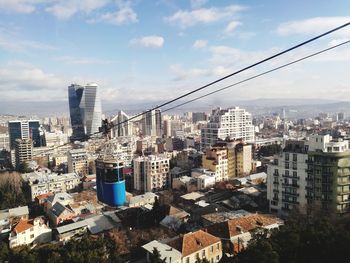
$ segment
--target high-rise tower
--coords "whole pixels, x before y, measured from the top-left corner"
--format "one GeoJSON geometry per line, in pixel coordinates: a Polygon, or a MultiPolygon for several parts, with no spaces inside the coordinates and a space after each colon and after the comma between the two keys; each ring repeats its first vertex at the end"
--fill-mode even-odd
{"type": "Polygon", "coordinates": [[[72,140],[84,140],[88,136],[98,132],[101,125],[102,115],[101,102],[97,84],[88,84],[84,87],[76,84],[72,84],[72,85],[68,87],[69,104],[71,121],[73,132],[72,140]]]}
{"type": "Polygon", "coordinates": [[[16,140],[19,139],[28,139],[32,140],[33,144],[34,147],[38,147],[42,146],[42,142],[39,129],[40,125],[38,120],[16,120],[14,121],[9,121],[8,126],[9,132],[10,148],[13,149],[15,148],[16,140]]]}

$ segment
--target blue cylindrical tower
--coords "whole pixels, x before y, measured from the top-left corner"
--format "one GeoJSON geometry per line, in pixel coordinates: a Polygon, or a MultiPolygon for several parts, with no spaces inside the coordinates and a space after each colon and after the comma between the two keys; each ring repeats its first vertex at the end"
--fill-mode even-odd
{"type": "Polygon", "coordinates": [[[119,161],[115,159],[105,159],[100,157],[95,161],[96,165],[96,178],[97,196],[98,200],[108,205],[113,206],[121,206],[125,204],[126,199],[125,178],[124,180],[123,169],[124,165],[122,161],[119,161]]]}

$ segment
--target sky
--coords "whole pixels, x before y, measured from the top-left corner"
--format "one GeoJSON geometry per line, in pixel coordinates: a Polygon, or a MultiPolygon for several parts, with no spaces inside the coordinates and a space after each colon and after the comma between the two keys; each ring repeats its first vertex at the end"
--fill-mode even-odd
{"type": "MultiPolygon", "coordinates": [[[[98,84],[103,101],[117,105],[159,102],[173,98],[323,32],[350,21],[350,1],[304,0],[227,1],[223,0],[78,0],[0,0],[0,102],[12,103],[21,107],[21,102],[35,101],[67,101],[67,87],[72,83],[84,84],[94,82],[98,84]]],[[[202,102],[215,106],[223,101],[268,98],[300,98],[350,100],[349,68],[350,56],[350,43],[335,50],[212,96],[202,102]]],[[[343,41],[350,39],[350,29],[346,28],[291,53],[229,79],[198,94],[200,95],[251,76],[343,41]]]]}

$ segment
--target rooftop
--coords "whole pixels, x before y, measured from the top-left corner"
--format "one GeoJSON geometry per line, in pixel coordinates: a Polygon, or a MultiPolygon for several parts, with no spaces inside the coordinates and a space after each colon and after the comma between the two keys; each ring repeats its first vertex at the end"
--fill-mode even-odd
{"type": "Polygon", "coordinates": [[[181,258],[182,256],[180,251],[177,250],[168,245],[155,240],[154,240],[150,242],[141,247],[145,248],[144,249],[150,253],[153,253],[154,248],[155,248],[159,251],[161,259],[165,259],[165,262],[168,263],[175,262],[182,259],[181,258]]]}

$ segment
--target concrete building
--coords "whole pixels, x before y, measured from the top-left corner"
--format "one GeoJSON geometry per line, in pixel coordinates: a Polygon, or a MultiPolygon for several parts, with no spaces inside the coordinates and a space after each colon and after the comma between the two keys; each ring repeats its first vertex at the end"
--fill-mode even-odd
{"type": "Polygon", "coordinates": [[[4,149],[6,150],[10,150],[9,134],[0,134],[0,150],[4,149]]]}
{"type": "Polygon", "coordinates": [[[161,111],[158,109],[152,111],[146,112],[142,115],[141,123],[142,127],[142,135],[144,136],[148,136],[161,137],[162,135],[162,124],[161,111]]]}
{"type": "Polygon", "coordinates": [[[75,173],[82,177],[88,174],[88,157],[86,151],[82,149],[74,149],[69,151],[68,150],[68,155],[67,159],[68,163],[68,172],[71,173],[75,173]]]}
{"type": "Polygon", "coordinates": [[[75,189],[81,184],[79,176],[75,173],[62,174],[60,175],[53,173],[44,173],[35,171],[31,173],[23,174],[22,175],[23,180],[29,185],[30,191],[32,201],[34,201],[37,196],[49,193],[69,192],[75,189]]]}
{"type": "Polygon", "coordinates": [[[115,125],[113,129],[113,137],[118,137],[131,136],[133,135],[133,131],[132,122],[130,122],[128,121],[129,117],[127,114],[122,111],[119,111],[117,115],[113,118],[112,117],[111,122],[115,125]]]}
{"type": "Polygon", "coordinates": [[[328,135],[312,135],[309,140],[309,150],[307,162],[307,183],[306,190],[307,199],[311,209],[315,207],[331,213],[343,214],[350,212],[350,159],[349,142],[341,140],[334,140],[328,135]]]}
{"type": "Polygon", "coordinates": [[[182,256],[181,252],[169,246],[168,245],[155,240],[152,241],[142,246],[143,249],[147,251],[146,258],[146,262],[152,262],[151,257],[153,254],[155,247],[159,252],[161,261],[162,259],[164,263],[182,263],[182,256]]]}
{"type": "Polygon", "coordinates": [[[38,147],[42,146],[42,142],[39,129],[40,125],[38,120],[16,120],[12,121],[8,121],[8,129],[10,145],[10,148],[14,150],[16,142],[17,139],[21,139],[32,140],[33,144],[34,147],[38,147]]]}
{"type": "Polygon", "coordinates": [[[228,138],[236,140],[241,139],[245,142],[254,142],[255,136],[255,132],[254,127],[252,124],[252,115],[239,107],[223,110],[220,108],[213,110],[211,115],[210,120],[206,127],[201,129],[201,147],[202,151],[211,146],[215,145],[219,139],[224,140],[228,138]]]}
{"type": "Polygon", "coordinates": [[[134,189],[145,192],[152,192],[164,189],[167,189],[170,185],[170,166],[169,162],[170,162],[169,158],[159,155],[158,156],[154,155],[149,155],[151,156],[139,157],[133,160],[134,174],[134,189]]]}
{"type": "Polygon", "coordinates": [[[21,219],[12,231],[9,237],[9,247],[12,248],[19,246],[26,245],[34,245],[46,243],[51,241],[51,230],[45,222],[43,218],[39,217],[29,220],[21,219]]]}
{"type": "Polygon", "coordinates": [[[305,212],[307,204],[306,193],[307,161],[308,157],[307,152],[307,147],[304,141],[286,141],[284,150],[280,155],[276,156],[272,164],[268,165],[267,174],[267,198],[270,203],[270,211],[283,215],[287,215],[293,208],[298,208],[301,212],[305,212]]]}
{"type": "Polygon", "coordinates": [[[206,152],[205,153],[202,157],[202,165],[204,169],[207,169],[213,172],[215,172],[215,181],[218,182],[228,180],[228,162],[227,149],[226,147],[214,146],[216,147],[207,148],[206,152]]]}
{"type": "Polygon", "coordinates": [[[214,236],[208,233],[201,230],[197,230],[199,231],[187,233],[166,243],[169,246],[176,250],[181,252],[182,258],[182,262],[187,263],[193,263],[197,262],[197,259],[206,259],[210,262],[219,262],[221,259],[223,254],[221,241],[220,238],[214,236]]]}
{"type": "Polygon", "coordinates": [[[33,153],[33,144],[31,140],[29,139],[17,139],[15,142],[15,161],[17,169],[20,168],[20,165],[27,162],[32,161],[33,153]]]}

